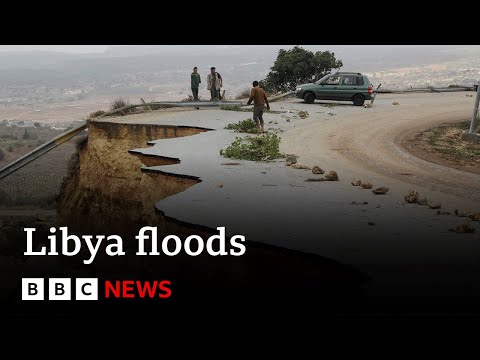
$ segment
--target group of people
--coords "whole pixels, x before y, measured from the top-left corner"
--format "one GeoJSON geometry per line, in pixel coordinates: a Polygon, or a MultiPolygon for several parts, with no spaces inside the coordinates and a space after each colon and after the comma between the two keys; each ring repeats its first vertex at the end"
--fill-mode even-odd
{"type": "MultiPolygon", "coordinates": [[[[216,71],[215,67],[211,67],[210,73],[207,77],[207,89],[210,90],[211,96],[211,101],[221,100],[221,89],[223,85],[222,78],[220,74],[216,71]]],[[[194,67],[191,76],[191,87],[194,101],[199,101],[198,94],[199,86],[201,82],[201,78],[197,67],[194,67]]]]}
{"type": "MultiPolygon", "coordinates": [[[[267,96],[264,90],[259,87],[259,81],[253,81],[249,99],[246,105],[250,105],[253,101],[254,105],[253,110],[253,119],[255,122],[259,132],[264,132],[264,126],[263,113],[265,109],[270,110],[270,108],[267,96]]],[[[211,101],[220,100],[222,97],[220,93],[223,83],[221,75],[216,71],[215,67],[211,67],[211,71],[207,78],[207,89],[210,90],[211,96],[211,101]]],[[[197,67],[194,67],[191,76],[191,87],[194,100],[198,102],[198,91],[201,80],[197,67]]]]}

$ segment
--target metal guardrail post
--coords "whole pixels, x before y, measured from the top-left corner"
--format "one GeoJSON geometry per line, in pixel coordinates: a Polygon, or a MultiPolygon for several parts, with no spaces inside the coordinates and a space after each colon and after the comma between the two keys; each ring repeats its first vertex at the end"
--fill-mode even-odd
{"type": "Polygon", "coordinates": [[[6,177],[41,156],[53,149],[59,145],[75,136],[81,132],[86,129],[87,125],[88,124],[84,123],[59,135],[51,140],[33,150],[27,154],[3,167],[0,171],[0,180],[6,177]]]}
{"type": "MultiPolygon", "coordinates": [[[[480,86],[477,86],[476,100],[475,101],[474,109],[472,117],[471,124],[469,131],[470,135],[474,133],[477,126],[477,120],[479,107],[480,99],[480,86]]],[[[478,85],[480,85],[480,81],[479,80],[478,85]]]]}

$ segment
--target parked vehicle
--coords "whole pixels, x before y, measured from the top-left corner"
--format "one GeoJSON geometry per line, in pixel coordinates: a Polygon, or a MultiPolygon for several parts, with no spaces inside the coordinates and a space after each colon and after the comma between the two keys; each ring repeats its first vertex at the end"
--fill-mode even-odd
{"type": "Polygon", "coordinates": [[[367,76],[353,72],[336,72],[325,76],[319,80],[313,83],[298,85],[295,91],[296,97],[303,99],[307,103],[312,103],[316,100],[352,101],[356,106],[362,106],[366,100],[371,100],[373,94],[372,85],[367,76]]]}

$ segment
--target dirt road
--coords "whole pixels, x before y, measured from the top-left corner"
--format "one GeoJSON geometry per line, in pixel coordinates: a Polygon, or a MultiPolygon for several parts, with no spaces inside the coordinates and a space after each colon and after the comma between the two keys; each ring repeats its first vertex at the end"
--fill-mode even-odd
{"type": "Polygon", "coordinates": [[[289,100],[288,107],[308,111],[310,116],[302,122],[296,121],[295,128],[283,133],[283,151],[300,155],[299,161],[335,169],[340,173],[379,184],[385,182],[405,190],[415,188],[428,196],[432,196],[453,206],[467,207],[474,211],[480,203],[480,175],[454,169],[421,159],[413,155],[399,144],[402,139],[411,136],[421,130],[440,124],[468,120],[473,110],[473,98],[461,93],[411,94],[379,94],[373,108],[356,107],[348,103],[325,108],[325,103],[305,104],[298,99],[289,100]]]}

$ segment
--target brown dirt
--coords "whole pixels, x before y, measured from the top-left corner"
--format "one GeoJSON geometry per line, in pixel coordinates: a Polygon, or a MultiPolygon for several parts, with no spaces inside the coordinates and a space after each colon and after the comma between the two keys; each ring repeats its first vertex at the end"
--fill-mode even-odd
{"type": "Polygon", "coordinates": [[[480,174],[480,144],[475,144],[461,140],[462,131],[469,128],[470,122],[460,122],[453,124],[447,124],[441,125],[419,132],[416,136],[403,139],[402,144],[409,152],[418,157],[438,164],[473,173],[480,174]]]}
{"type": "MultiPolygon", "coordinates": [[[[155,203],[164,198],[185,190],[199,181],[193,179],[181,178],[161,173],[142,171],[142,165],[146,163],[152,165],[156,160],[128,152],[133,149],[147,146],[148,141],[159,139],[194,135],[205,131],[205,129],[159,125],[135,124],[124,124],[92,121],[88,127],[89,135],[87,145],[81,149],[79,156],[79,165],[65,187],[58,204],[58,222],[63,226],[68,226],[73,230],[94,233],[108,228],[117,230],[120,234],[138,230],[137,225],[163,226],[164,221],[155,209],[155,203]]],[[[165,159],[159,158],[160,163],[165,159]]]]}

